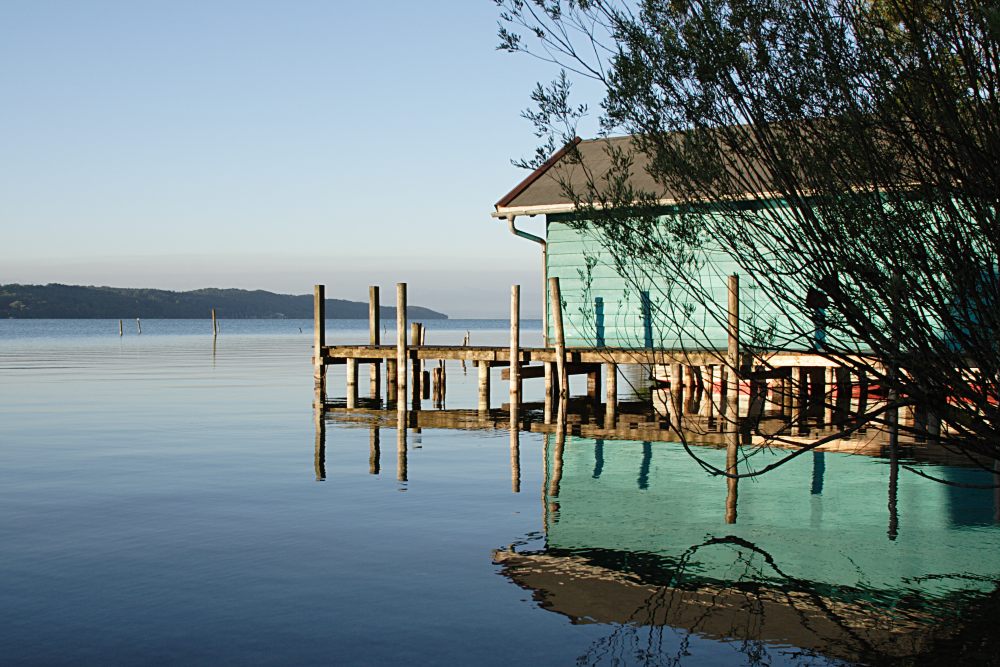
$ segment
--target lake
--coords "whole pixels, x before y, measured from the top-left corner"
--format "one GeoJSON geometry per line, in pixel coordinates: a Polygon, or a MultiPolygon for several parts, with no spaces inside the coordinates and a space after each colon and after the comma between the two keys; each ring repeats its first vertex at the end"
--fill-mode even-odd
{"type": "MultiPolygon", "coordinates": [[[[124,337],[113,320],[9,320],[0,323],[0,655],[4,664],[541,664],[802,665],[897,661],[926,664],[954,655],[980,665],[996,655],[996,639],[988,639],[1000,611],[1000,533],[993,492],[942,485],[903,471],[899,484],[898,535],[889,539],[887,501],[888,465],[881,457],[816,452],[740,485],[738,521],[725,523],[726,482],[703,471],[678,444],[520,433],[516,474],[505,429],[424,429],[407,432],[405,452],[398,452],[395,415],[363,421],[327,417],[318,443],[312,403],[311,320],[224,321],[215,340],[208,321],[154,320],[127,322],[124,337]]],[[[504,345],[507,321],[428,321],[427,343],[504,345]]],[[[476,368],[448,368],[448,408],[476,408],[476,368]]],[[[368,321],[328,321],[329,344],[367,341],[368,321]]],[[[976,469],[908,462],[956,483],[989,483],[989,475],[976,469]]],[[[329,370],[328,396],[344,397],[343,366],[329,370]]],[[[538,345],[539,322],[522,321],[522,345],[538,345]]],[[[496,375],[492,405],[502,405],[508,388],[496,375]]],[[[526,400],[542,396],[541,380],[525,380],[526,400]]],[[[705,447],[704,458],[724,462],[725,451],[705,447]]]]}

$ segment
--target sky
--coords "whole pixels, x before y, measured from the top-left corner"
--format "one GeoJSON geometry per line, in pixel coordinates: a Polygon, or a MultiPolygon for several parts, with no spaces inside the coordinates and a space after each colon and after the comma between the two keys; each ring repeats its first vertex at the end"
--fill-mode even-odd
{"type": "MultiPolygon", "coordinates": [[[[507,316],[511,283],[522,284],[522,317],[539,317],[542,278],[539,246],[510,235],[504,222],[489,217],[495,202],[527,175],[510,160],[531,156],[538,141],[521,114],[537,81],[549,81],[556,71],[534,58],[495,51],[498,10],[491,0],[415,2],[156,0],[35,0],[0,4],[0,283],[67,283],[184,290],[205,287],[231,287],[301,294],[323,282],[329,297],[366,301],[368,284],[381,284],[384,302],[392,303],[395,282],[409,283],[409,302],[460,317],[507,316]]],[[[542,233],[541,217],[518,221],[528,232],[542,233]]]]}

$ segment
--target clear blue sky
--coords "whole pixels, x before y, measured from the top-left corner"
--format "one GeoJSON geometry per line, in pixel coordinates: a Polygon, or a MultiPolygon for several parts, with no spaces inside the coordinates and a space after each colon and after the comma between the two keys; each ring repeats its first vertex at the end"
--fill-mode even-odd
{"type": "MultiPolygon", "coordinates": [[[[189,289],[215,285],[305,294],[317,282],[326,283],[329,296],[366,300],[368,284],[381,284],[389,302],[395,281],[410,282],[410,301],[460,316],[506,315],[510,283],[521,282],[526,316],[537,316],[541,276],[538,246],[510,236],[502,223],[489,218],[493,203],[525,176],[509,159],[530,155],[536,143],[530,125],[519,116],[536,81],[550,79],[554,71],[530,58],[495,52],[497,10],[490,0],[404,2],[207,0],[133,1],[34,0],[0,3],[0,200],[0,283],[64,283],[189,289]]],[[[541,218],[525,225],[539,233],[541,218]]]]}

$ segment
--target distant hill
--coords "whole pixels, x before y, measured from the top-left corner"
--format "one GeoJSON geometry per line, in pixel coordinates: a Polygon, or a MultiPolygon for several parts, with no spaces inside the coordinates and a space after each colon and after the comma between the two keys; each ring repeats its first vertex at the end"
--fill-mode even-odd
{"type": "MultiPolygon", "coordinates": [[[[235,319],[313,318],[313,295],[285,295],[260,290],[220,289],[210,288],[181,292],[163,290],[64,285],[60,284],[36,285],[0,284],[0,318],[107,318],[114,319],[140,317],[144,318],[197,319],[209,317],[213,307],[220,317],[235,319]]],[[[368,303],[334,299],[326,299],[326,317],[332,319],[368,319],[368,303]]],[[[447,319],[448,315],[418,306],[407,306],[407,317],[421,319],[447,319]]],[[[380,313],[381,318],[395,319],[396,307],[381,306],[380,313]]]]}

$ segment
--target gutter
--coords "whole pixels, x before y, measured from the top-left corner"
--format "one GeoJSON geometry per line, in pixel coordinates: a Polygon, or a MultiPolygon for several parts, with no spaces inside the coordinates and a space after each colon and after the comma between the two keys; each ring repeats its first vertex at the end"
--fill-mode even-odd
{"type": "Polygon", "coordinates": [[[541,245],[542,269],[542,318],[543,338],[544,346],[549,347],[548,337],[547,314],[548,314],[547,283],[547,242],[543,238],[519,229],[515,226],[516,214],[508,214],[506,217],[508,224],[509,231],[516,236],[541,245]]]}

